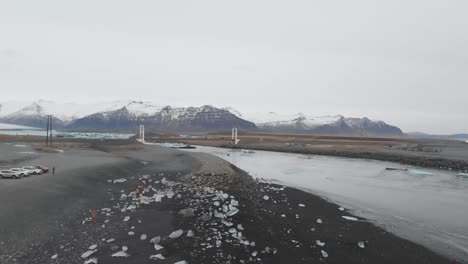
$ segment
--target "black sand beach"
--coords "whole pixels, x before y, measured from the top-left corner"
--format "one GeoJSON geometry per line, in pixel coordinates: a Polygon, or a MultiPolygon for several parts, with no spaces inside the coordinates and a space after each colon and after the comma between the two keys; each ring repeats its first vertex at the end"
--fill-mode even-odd
{"type": "Polygon", "coordinates": [[[0,179],[0,263],[97,263],[127,263],[199,263],[450,263],[450,259],[436,254],[421,246],[395,236],[363,219],[357,219],[344,209],[321,198],[295,189],[254,181],[250,176],[221,159],[206,154],[185,152],[154,146],[146,146],[142,149],[116,151],[111,145],[97,148],[64,148],[62,153],[17,154],[17,152],[36,152],[29,147],[0,144],[0,152],[8,150],[11,154],[2,156],[2,163],[17,166],[35,163],[57,168],[57,173],[32,176],[17,180],[0,179]],[[25,159],[15,159],[22,155],[32,155],[25,159]],[[96,213],[95,220],[91,218],[93,209],[96,213]]]}

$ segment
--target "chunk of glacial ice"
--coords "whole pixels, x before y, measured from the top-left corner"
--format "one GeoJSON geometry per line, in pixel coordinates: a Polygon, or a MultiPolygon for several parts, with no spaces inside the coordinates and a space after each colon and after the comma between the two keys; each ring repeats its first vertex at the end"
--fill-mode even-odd
{"type": "Polygon", "coordinates": [[[94,244],[92,245],[87,249],[93,250],[97,248],[97,244],[94,244]]]}
{"type": "Polygon", "coordinates": [[[120,179],[113,180],[113,183],[122,183],[128,181],[124,178],[120,178],[120,179]]]}
{"type": "Polygon", "coordinates": [[[155,255],[151,255],[149,258],[149,259],[154,260],[161,259],[159,260],[163,260],[166,258],[161,254],[157,254],[155,255]]]}
{"type": "Polygon", "coordinates": [[[186,236],[189,237],[193,237],[194,236],[194,232],[192,230],[188,230],[186,236]]]}
{"type": "Polygon", "coordinates": [[[124,251],[120,251],[118,252],[117,252],[111,255],[113,257],[129,257],[130,255],[124,251]]]}
{"type": "Polygon", "coordinates": [[[316,240],[316,244],[319,246],[323,247],[325,244],[326,243],[319,240],[316,240]]]}
{"type": "Polygon", "coordinates": [[[232,209],[227,212],[226,211],[226,216],[230,217],[238,213],[239,211],[239,209],[235,208],[232,209]]]}
{"type": "Polygon", "coordinates": [[[146,234],[142,234],[140,237],[140,240],[146,240],[147,239],[147,235],[146,234]]]}
{"type": "Polygon", "coordinates": [[[264,195],[263,199],[265,200],[269,200],[271,198],[267,195],[264,195]]]}
{"type": "Polygon", "coordinates": [[[81,255],[81,258],[87,258],[96,252],[98,250],[89,250],[85,252],[81,255]]]}
{"type": "Polygon", "coordinates": [[[187,264],[189,263],[184,260],[180,261],[179,261],[173,264],[187,264]]]}
{"type": "Polygon", "coordinates": [[[300,207],[305,207],[305,205],[301,203],[297,205],[300,207]]]}
{"type": "Polygon", "coordinates": [[[321,249],[321,253],[324,258],[327,258],[328,257],[328,253],[326,251],[322,250],[321,249]]]}
{"type": "Polygon", "coordinates": [[[169,235],[169,239],[170,238],[174,239],[179,237],[183,234],[183,230],[179,229],[180,230],[177,230],[173,232],[169,235]]]}
{"type": "Polygon", "coordinates": [[[98,263],[98,259],[96,258],[92,258],[90,259],[85,261],[84,264],[97,264],[98,263]]]}
{"type": "Polygon", "coordinates": [[[160,236],[156,236],[158,237],[155,237],[151,239],[150,240],[149,242],[154,244],[158,244],[161,240],[160,236]]]}
{"type": "Polygon", "coordinates": [[[363,241],[359,241],[361,242],[358,242],[358,246],[361,248],[365,248],[365,243],[363,241]]]}
{"type": "Polygon", "coordinates": [[[317,223],[322,224],[323,222],[320,218],[316,220],[317,223]]]}
{"type": "Polygon", "coordinates": [[[342,216],[342,218],[343,218],[350,221],[358,221],[358,218],[349,216],[342,216]]]}
{"type": "Polygon", "coordinates": [[[59,254],[53,254],[55,255],[51,256],[51,259],[57,259],[58,255],[59,254]]]}

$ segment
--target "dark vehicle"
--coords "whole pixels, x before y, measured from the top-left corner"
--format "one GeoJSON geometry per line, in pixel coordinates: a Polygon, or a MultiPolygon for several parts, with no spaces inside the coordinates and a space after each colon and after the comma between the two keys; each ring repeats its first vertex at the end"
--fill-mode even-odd
{"type": "Polygon", "coordinates": [[[49,172],[49,168],[38,165],[35,166],[35,167],[41,170],[42,170],[43,173],[48,173],[49,172]]]}

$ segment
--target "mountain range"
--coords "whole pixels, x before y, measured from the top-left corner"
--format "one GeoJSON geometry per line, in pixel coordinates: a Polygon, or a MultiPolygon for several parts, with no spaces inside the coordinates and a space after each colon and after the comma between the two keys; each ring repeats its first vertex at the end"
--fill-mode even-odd
{"type": "Polygon", "coordinates": [[[150,102],[132,101],[116,101],[93,104],[57,103],[50,101],[41,100],[30,103],[22,103],[14,102],[0,103],[0,122],[10,124],[37,127],[46,127],[46,115],[52,115],[54,128],[65,130],[135,130],[140,124],[144,124],[146,128],[175,132],[201,132],[229,130],[233,127],[251,131],[314,134],[346,135],[363,136],[404,136],[403,132],[398,127],[390,125],[382,121],[374,121],[367,118],[350,118],[339,115],[331,116],[313,116],[300,113],[293,115],[280,115],[273,112],[252,114],[243,114],[235,109],[228,107],[220,108],[208,105],[197,107],[181,107],[161,106],[150,102]]]}

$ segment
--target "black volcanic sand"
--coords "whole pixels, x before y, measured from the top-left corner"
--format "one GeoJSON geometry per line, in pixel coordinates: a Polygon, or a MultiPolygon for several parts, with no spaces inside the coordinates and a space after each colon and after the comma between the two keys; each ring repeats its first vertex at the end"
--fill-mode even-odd
{"type": "Polygon", "coordinates": [[[354,222],[341,217],[352,215],[319,197],[298,190],[252,180],[250,176],[234,167],[212,168],[217,173],[209,173],[210,167],[205,164],[224,164],[212,156],[189,153],[158,147],[147,146],[143,151],[111,153],[89,149],[65,149],[63,153],[41,153],[33,162],[57,167],[57,175],[45,174],[16,180],[0,179],[0,263],[80,263],[95,258],[101,263],[174,263],[184,260],[190,263],[451,263],[448,259],[434,253],[423,247],[397,237],[363,219],[354,222]],[[122,246],[128,247],[128,257],[110,257],[114,253],[122,251],[122,246]],[[161,241],[157,243],[164,248],[157,251],[149,240],[160,235],[161,241]],[[80,256],[92,245],[97,245],[95,252],[85,259],[80,256]],[[169,234],[179,229],[184,233],[178,238],[168,238],[169,234]],[[143,198],[134,192],[138,186],[147,189],[143,198]],[[240,212],[227,217],[223,205],[227,211],[238,208],[240,212]],[[161,254],[166,259],[150,260],[150,255],[161,254]],[[97,210],[96,221],[90,220],[90,210],[97,210]],[[187,237],[188,229],[193,231],[194,237],[187,237]],[[187,209],[184,216],[179,213],[181,209],[187,209]],[[161,201],[157,202],[150,198],[160,197],[161,201]],[[125,182],[112,182],[117,179],[125,179],[125,182]],[[146,234],[147,238],[142,241],[141,234],[146,234]],[[361,240],[365,248],[357,246],[361,240]],[[128,221],[123,221],[126,216],[130,217],[128,221]],[[204,171],[197,173],[202,166],[204,171]],[[105,241],[112,238],[116,241],[105,241]]]}

